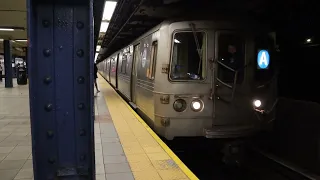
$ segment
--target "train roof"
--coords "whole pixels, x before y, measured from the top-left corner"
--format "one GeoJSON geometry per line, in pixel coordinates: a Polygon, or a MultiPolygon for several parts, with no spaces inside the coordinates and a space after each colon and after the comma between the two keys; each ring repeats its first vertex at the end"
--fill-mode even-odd
{"type": "Polygon", "coordinates": [[[245,29],[253,31],[257,31],[255,30],[270,32],[271,28],[267,25],[256,20],[256,19],[241,15],[237,17],[233,16],[228,16],[216,15],[218,16],[214,16],[200,19],[200,17],[180,18],[173,18],[167,19],[158,24],[132,41],[114,52],[103,59],[105,59],[114,56],[120,51],[124,48],[129,46],[133,44],[134,42],[144,38],[153,33],[159,30],[161,27],[168,26],[175,23],[195,23],[199,24],[206,29],[213,29],[218,27],[224,27],[228,29],[245,29]]]}

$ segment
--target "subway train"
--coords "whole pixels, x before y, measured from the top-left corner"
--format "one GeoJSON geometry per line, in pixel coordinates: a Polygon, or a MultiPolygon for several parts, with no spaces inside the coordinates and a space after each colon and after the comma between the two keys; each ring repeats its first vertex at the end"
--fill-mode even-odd
{"type": "Polygon", "coordinates": [[[97,64],[99,72],[128,102],[134,108],[141,112],[146,122],[158,135],[167,140],[182,137],[204,137],[214,139],[230,139],[248,137],[260,131],[274,119],[274,107],[277,99],[276,74],[276,50],[275,33],[271,32],[269,27],[261,24],[237,21],[188,20],[166,20],[150,30],[129,44],[97,64]]]}

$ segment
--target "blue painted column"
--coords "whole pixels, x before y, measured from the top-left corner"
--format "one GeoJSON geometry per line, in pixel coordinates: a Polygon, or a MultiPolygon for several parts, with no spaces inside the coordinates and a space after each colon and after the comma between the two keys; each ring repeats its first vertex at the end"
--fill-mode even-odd
{"type": "Polygon", "coordinates": [[[95,179],[94,147],[93,78],[93,60],[94,62],[92,0],[28,0],[28,56],[30,99],[30,109],[32,136],[32,141],[34,176],[35,180],[54,180],[58,179],[65,180],[88,180],[95,179]]]}
{"type": "Polygon", "coordinates": [[[13,80],[12,63],[11,46],[10,40],[5,40],[3,41],[4,51],[4,61],[5,79],[5,88],[12,88],[13,86],[13,80]]]}

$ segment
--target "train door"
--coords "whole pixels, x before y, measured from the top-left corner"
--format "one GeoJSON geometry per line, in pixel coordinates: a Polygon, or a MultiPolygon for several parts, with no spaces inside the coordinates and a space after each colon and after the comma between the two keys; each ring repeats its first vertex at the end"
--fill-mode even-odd
{"type": "Polygon", "coordinates": [[[116,73],[115,71],[116,75],[115,73],[116,78],[115,76],[116,84],[116,88],[118,88],[118,66],[120,59],[119,60],[120,54],[121,53],[118,53],[116,58],[117,58],[116,64],[115,69],[116,67],[116,73]]]}
{"type": "Polygon", "coordinates": [[[134,50],[132,63],[131,80],[131,99],[133,103],[136,103],[136,93],[137,77],[137,65],[139,61],[140,55],[140,44],[138,44],[134,46],[134,50]]]}
{"type": "Polygon", "coordinates": [[[243,122],[244,115],[248,113],[247,111],[248,109],[247,105],[251,105],[251,103],[245,102],[248,98],[246,93],[244,93],[245,85],[244,87],[246,60],[246,38],[245,34],[236,32],[226,31],[221,31],[216,33],[216,40],[215,44],[216,50],[215,56],[216,62],[215,66],[216,68],[214,81],[215,87],[214,110],[215,124],[224,125],[236,125],[243,122]]]}
{"type": "Polygon", "coordinates": [[[108,77],[109,79],[108,74],[108,61],[106,58],[105,62],[104,73],[104,75],[107,81],[109,81],[108,77]]]}
{"type": "Polygon", "coordinates": [[[109,82],[110,84],[111,82],[110,76],[111,68],[111,61],[109,58],[107,61],[107,78],[109,82]]]}

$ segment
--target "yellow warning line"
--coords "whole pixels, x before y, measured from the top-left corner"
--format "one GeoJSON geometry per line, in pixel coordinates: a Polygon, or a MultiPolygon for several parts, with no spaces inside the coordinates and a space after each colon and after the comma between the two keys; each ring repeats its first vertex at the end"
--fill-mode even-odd
{"type": "Polygon", "coordinates": [[[187,176],[189,179],[194,180],[199,180],[193,172],[182,162],[179,158],[159,137],[145,122],[132,108],[133,107],[129,106],[127,102],[111,87],[111,89],[115,92],[118,97],[127,107],[137,119],[145,128],[149,133],[158,143],[163,149],[172,159],[187,176]]]}

